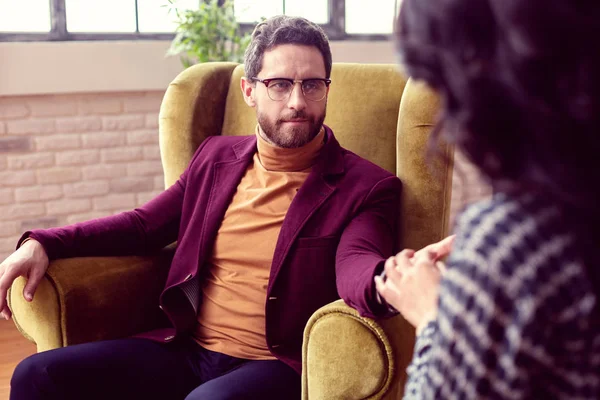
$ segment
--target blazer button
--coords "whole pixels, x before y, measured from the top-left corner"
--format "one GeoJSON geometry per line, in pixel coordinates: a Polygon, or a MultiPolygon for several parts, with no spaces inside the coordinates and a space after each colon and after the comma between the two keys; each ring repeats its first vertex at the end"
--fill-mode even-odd
{"type": "Polygon", "coordinates": [[[174,339],[176,337],[173,335],[171,335],[164,338],[165,341],[170,341],[174,339]]]}
{"type": "Polygon", "coordinates": [[[159,309],[164,311],[163,306],[161,305],[159,305],[159,309]]]}

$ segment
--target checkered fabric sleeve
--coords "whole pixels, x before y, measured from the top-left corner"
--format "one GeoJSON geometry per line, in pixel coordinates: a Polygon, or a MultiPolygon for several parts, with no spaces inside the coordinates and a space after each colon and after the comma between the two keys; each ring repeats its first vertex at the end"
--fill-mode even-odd
{"type": "Polygon", "coordinates": [[[409,378],[405,390],[405,399],[597,399],[600,393],[600,340],[596,292],[580,259],[576,241],[567,224],[568,215],[549,200],[527,196],[512,196],[497,194],[492,199],[470,206],[459,219],[454,250],[447,264],[448,270],[441,283],[438,318],[429,324],[417,338],[413,360],[408,369],[409,378]]]}

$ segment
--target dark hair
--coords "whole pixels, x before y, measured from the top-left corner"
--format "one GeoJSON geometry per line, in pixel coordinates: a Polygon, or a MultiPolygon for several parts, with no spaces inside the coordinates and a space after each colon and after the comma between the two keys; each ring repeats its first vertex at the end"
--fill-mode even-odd
{"type": "Polygon", "coordinates": [[[600,219],[600,85],[600,53],[593,41],[600,36],[600,2],[581,0],[404,0],[396,28],[397,44],[401,59],[409,75],[427,82],[440,93],[443,100],[440,130],[431,140],[436,141],[440,133],[446,141],[456,144],[488,178],[496,190],[532,190],[550,194],[588,218],[600,219]]]}
{"type": "Polygon", "coordinates": [[[293,44],[311,46],[316,47],[322,54],[325,66],[326,74],[325,78],[330,78],[332,63],[332,57],[328,39],[325,33],[321,27],[303,18],[285,16],[281,15],[270,18],[258,24],[253,31],[251,41],[245,53],[245,73],[247,78],[251,79],[257,76],[262,68],[262,64],[264,52],[269,50],[279,45],[288,44],[293,44]]]}

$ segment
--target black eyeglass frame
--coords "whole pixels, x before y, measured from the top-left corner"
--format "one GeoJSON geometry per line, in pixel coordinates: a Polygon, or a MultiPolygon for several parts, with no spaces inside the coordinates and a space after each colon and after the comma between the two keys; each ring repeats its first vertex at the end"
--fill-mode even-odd
{"type": "Polygon", "coordinates": [[[253,77],[252,80],[260,82],[264,84],[267,89],[267,93],[270,99],[274,101],[283,101],[289,98],[293,91],[293,87],[296,83],[300,83],[301,90],[305,98],[310,101],[321,101],[328,95],[326,90],[323,97],[317,100],[313,100],[308,98],[305,93],[303,83],[307,81],[320,81],[324,82],[327,89],[331,83],[331,79],[323,78],[311,78],[300,80],[296,80],[288,78],[275,78],[261,79],[257,77],[253,77]],[[270,83],[277,80],[281,81],[281,80],[289,82],[293,86],[288,95],[287,98],[283,98],[279,100],[276,100],[272,98],[268,90],[270,83]]]}

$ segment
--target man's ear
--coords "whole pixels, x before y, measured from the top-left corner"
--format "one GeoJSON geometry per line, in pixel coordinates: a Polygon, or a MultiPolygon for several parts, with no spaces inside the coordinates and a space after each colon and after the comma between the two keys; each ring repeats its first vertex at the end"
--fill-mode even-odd
{"type": "Polygon", "coordinates": [[[256,86],[252,84],[252,82],[245,77],[242,77],[241,80],[240,85],[241,83],[241,88],[244,99],[248,106],[252,107],[256,107],[256,102],[254,97],[255,95],[256,86]]]}

